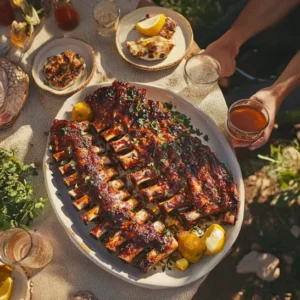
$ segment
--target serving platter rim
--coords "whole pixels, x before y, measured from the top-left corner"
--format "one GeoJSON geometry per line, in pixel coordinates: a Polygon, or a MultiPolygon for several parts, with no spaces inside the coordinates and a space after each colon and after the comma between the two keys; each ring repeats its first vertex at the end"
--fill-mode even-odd
{"type": "MultiPolygon", "coordinates": [[[[220,144],[230,157],[228,160],[233,162],[230,168],[238,188],[240,201],[239,206],[237,223],[232,227],[233,232],[227,240],[224,249],[218,254],[204,259],[208,260],[209,265],[204,272],[200,269],[203,267],[200,262],[191,266],[193,269],[191,276],[176,278],[169,276],[164,272],[160,272],[160,276],[153,282],[150,276],[145,278],[137,268],[136,273],[141,275],[134,278],[128,273],[126,273],[126,264],[122,272],[118,272],[113,267],[117,258],[115,257],[110,258],[108,262],[98,258],[99,253],[94,252],[85,243],[82,237],[75,233],[70,224],[72,220],[62,211],[63,203],[56,194],[57,190],[52,181],[52,172],[49,167],[49,160],[52,161],[51,154],[48,148],[49,144],[49,137],[48,137],[46,150],[43,161],[43,170],[46,189],[52,206],[56,216],[71,240],[79,250],[99,267],[125,281],[138,286],[153,289],[172,288],[186,285],[203,278],[224,258],[232,246],[239,234],[243,221],[245,196],[243,180],[241,171],[233,150],[226,139],[212,119],[204,112],[190,103],[181,96],[168,89],[157,86],[153,84],[147,84],[135,82],[128,83],[137,87],[160,91],[169,94],[176,99],[177,98],[199,114],[209,125],[220,140],[220,144]],[[55,193],[51,190],[55,189],[55,193]],[[108,264],[111,268],[107,267],[108,264]]],[[[79,95],[85,91],[90,91],[86,95],[91,93],[100,87],[109,86],[113,82],[96,85],[91,85],[71,96],[64,102],[56,117],[58,120],[65,113],[64,108],[70,103],[75,103],[83,100],[79,95]]],[[[73,208],[73,209],[79,219],[79,213],[73,208]]],[[[171,272],[182,272],[177,270],[171,272]]],[[[226,160],[221,162],[228,163],[226,160]]]]}

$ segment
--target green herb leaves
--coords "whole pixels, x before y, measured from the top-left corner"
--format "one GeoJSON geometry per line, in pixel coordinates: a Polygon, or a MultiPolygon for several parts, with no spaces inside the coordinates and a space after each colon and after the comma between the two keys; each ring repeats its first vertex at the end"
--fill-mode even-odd
{"type": "Polygon", "coordinates": [[[15,152],[0,148],[0,166],[1,164],[0,173],[0,230],[4,230],[16,226],[28,225],[29,221],[39,215],[43,209],[46,199],[41,198],[37,199],[33,196],[33,192],[31,184],[23,178],[33,173],[37,170],[33,164],[27,165],[23,164],[13,153],[15,152]]]}

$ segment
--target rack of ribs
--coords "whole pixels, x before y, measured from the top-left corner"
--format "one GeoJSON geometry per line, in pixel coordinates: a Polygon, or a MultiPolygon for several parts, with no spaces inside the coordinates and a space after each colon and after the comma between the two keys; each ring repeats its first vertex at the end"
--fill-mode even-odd
{"type": "Polygon", "coordinates": [[[210,149],[184,125],[175,118],[176,114],[165,103],[148,99],[144,89],[139,89],[126,83],[114,82],[111,86],[99,88],[85,99],[94,112],[95,118],[93,122],[80,122],[61,120],[54,120],[50,134],[50,147],[75,208],[79,211],[81,220],[86,224],[95,221],[95,226],[90,233],[95,239],[100,240],[109,251],[116,253],[121,260],[137,267],[145,273],[162,260],[170,256],[179,247],[175,235],[167,234],[165,221],[168,216],[176,217],[187,231],[201,219],[211,215],[218,216],[222,223],[235,225],[239,203],[237,189],[231,174],[210,149]],[[149,209],[149,204],[158,206],[159,214],[149,209]]]}

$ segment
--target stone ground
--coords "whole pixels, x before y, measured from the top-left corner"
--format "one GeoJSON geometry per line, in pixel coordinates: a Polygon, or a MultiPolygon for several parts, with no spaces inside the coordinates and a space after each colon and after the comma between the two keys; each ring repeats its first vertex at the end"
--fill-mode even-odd
{"type": "MultiPolygon", "coordinates": [[[[226,300],[251,299],[256,300],[264,299],[300,300],[300,237],[297,232],[300,225],[300,201],[292,201],[290,206],[285,202],[272,205],[272,201],[280,191],[276,183],[270,179],[262,168],[265,162],[257,158],[257,154],[268,153],[269,149],[268,145],[254,152],[243,150],[236,151],[243,172],[246,194],[246,206],[244,222],[241,232],[230,253],[209,275],[205,282],[201,285],[193,300],[226,300]],[[274,278],[279,277],[271,281],[267,281],[268,278],[261,279],[255,273],[241,274],[237,273],[236,268],[241,259],[253,250],[259,253],[269,253],[267,260],[271,257],[271,262],[264,271],[271,272],[274,278]]],[[[280,132],[279,135],[286,137],[287,133],[280,132]]],[[[288,133],[298,134],[290,129],[288,133]]],[[[250,256],[257,255],[253,251],[250,256]]],[[[275,132],[276,139],[279,134],[275,132]]]]}

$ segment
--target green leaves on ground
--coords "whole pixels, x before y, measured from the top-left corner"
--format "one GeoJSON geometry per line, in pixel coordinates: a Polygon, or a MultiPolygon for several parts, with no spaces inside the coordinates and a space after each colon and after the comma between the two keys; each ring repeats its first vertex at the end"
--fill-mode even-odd
{"type": "Polygon", "coordinates": [[[40,198],[38,199],[33,196],[33,192],[31,184],[25,179],[27,176],[36,174],[36,169],[34,164],[27,165],[22,163],[14,154],[13,152],[0,147],[0,223],[0,231],[12,227],[26,225],[42,212],[46,199],[40,198]]]}
{"type": "Polygon", "coordinates": [[[259,158],[265,160],[269,161],[270,163],[267,167],[267,174],[272,178],[277,181],[282,191],[282,193],[279,198],[279,200],[283,200],[287,205],[291,201],[293,201],[300,196],[300,146],[296,141],[291,144],[287,145],[280,145],[276,146],[272,145],[270,147],[270,156],[257,155],[259,158]]]}

